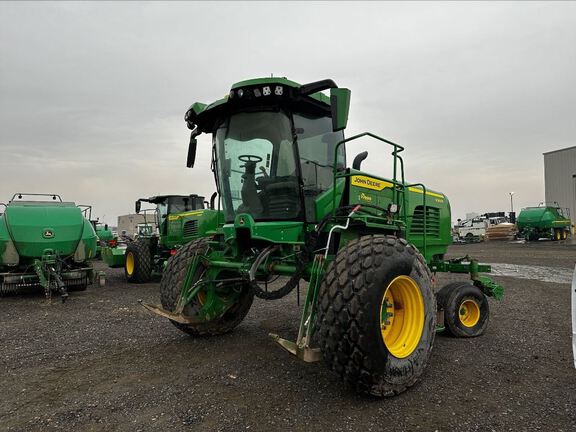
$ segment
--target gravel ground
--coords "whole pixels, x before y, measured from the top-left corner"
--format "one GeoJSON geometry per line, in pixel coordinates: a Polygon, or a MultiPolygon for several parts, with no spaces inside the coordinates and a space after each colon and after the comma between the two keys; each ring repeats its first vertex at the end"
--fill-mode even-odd
{"type": "MultiPolygon", "coordinates": [[[[438,335],[428,370],[418,384],[396,398],[381,400],[359,396],[346,389],[321,363],[305,364],[285,353],[266,336],[270,331],[294,339],[299,317],[294,295],[275,302],[256,301],[245,321],[231,334],[222,337],[194,339],[177,330],[166,320],[149,314],[137,301],[158,302],[158,282],[139,286],[124,284],[122,270],[109,270],[106,288],[90,287],[86,292],[72,293],[67,303],[47,305],[40,296],[0,298],[0,431],[78,430],[99,431],[145,431],[168,430],[228,431],[317,430],[335,431],[426,430],[466,430],[492,431],[518,430],[571,431],[576,429],[576,371],[572,365],[569,284],[500,276],[495,277],[507,290],[502,302],[491,301],[491,322],[484,336],[473,339],[456,339],[438,335]]],[[[544,242],[530,245],[498,243],[451,246],[450,257],[469,254],[486,262],[534,265],[570,269],[575,265],[576,247],[544,242]]],[[[457,276],[438,277],[438,287],[457,276]]]]}

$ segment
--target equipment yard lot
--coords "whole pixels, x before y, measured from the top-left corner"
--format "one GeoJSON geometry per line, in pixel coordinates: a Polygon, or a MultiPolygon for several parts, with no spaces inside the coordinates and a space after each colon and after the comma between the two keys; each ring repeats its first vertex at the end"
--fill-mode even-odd
{"type": "MultiPolygon", "coordinates": [[[[158,303],[158,282],[131,286],[124,282],[123,269],[107,269],[107,285],[73,293],[65,304],[46,305],[41,295],[0,298],[0,431],[56,430],[141,431],[155,430],[250,431],[289,430],[436,430],[574,430],[576,426],[576,371],[572,365],[569,284],[498,276],[494,278],[506,288],[503,302],[491,301],[491,322],[485,335],[474,339],[458,339],[437,335],[430,365],[418,384],[395,398],[377,399],[359,396],[342,386],[337,377],[320,364],[304,364],[278,347],[267,334],[271,332],[295,338],[300,314],[295,305],[296,292],[277,302],[256,301],[244,322],[233,333],[220,337],[194,339],[174,328],[169,322],[146,311],[136,300],[158,303]]],[[[482,262],[545,266],[571,271],[576,257],[576,245],[543,242],[532,244],[487,243],[450,246],[450,257],[469,254],[482,262]]],[[[446,275],[439,277],[439,287],[447,281],[446,275]]],[[[102,262],[96,262],[96,269],[104,269],[102,262]]]]}

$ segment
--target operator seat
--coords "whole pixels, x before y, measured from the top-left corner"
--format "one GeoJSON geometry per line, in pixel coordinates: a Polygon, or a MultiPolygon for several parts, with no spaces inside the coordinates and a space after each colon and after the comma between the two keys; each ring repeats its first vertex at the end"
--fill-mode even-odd
{"type": "Polygon", "coordinates": [[[265,185],[260,195],[265,214],[272,219],[276,218],[281,219],[297,217],[300,211],[300,203],[298,182],[292,177],[285,177],[275,178],[279,180],[265,185]]]}

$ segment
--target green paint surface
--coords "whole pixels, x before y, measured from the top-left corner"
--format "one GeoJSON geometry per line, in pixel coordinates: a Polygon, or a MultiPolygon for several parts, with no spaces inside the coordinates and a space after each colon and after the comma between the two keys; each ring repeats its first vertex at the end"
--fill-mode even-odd
{"type": "Polygon", "coordinates": [[[8,205],[0,221],[0,244],[6,242],[11,239],[21,259],[28,258],[41,257],[45,249],[53,249],[59,256],[73,255],[80,241],[84,241],[86,249],[86,256],[94,256],[96,249],[96,234],[90,222],[85,219],[80,209],[72,203],[56,203],[34,202],[32,203],[12,203],[8,205]]]}

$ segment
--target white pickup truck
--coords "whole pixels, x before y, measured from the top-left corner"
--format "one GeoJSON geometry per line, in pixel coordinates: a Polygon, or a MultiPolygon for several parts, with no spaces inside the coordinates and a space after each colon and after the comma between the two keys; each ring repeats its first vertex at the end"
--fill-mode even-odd
{"type": "Polygon", "coordinates": [[[456,228],[458,233],[458,237],[462,239],[471,239],[474,237],[478,237],[481,239],[485,238],[487,228],[493,225],[497,225],[499,224],[508,222],[505,217],[492,217],[488,218],[482,217],[476,217],[476,218],[460,221],[456,228]]]}
{"type": "Polygon", "coordinates": [[[488,220],[481,218],[474,218],[465,220],[459,222],[456,228],[460,238],[470,239],[474,237],[478,237],[482,239],[486,233],[486,229],[488,226],[488,220]]]}

